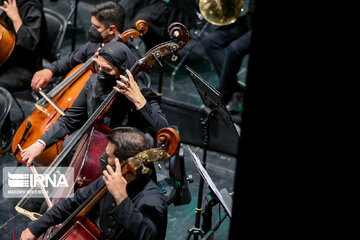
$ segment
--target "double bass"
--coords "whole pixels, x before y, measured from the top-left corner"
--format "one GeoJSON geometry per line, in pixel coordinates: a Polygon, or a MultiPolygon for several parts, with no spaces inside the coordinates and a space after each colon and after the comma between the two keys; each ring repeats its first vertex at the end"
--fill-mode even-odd
{"type": "MultiPolygon", "coordinates": [[[[63,81],[56,86],[47,94],[40,92],[43,97],[35,105],[35,107],[32,112],[22,123],[18,128],[13,138],[12,149],[14,155],[18,162],[24,163],[21,157],[19,145],[24,149],[30,146],[38,139],[57,121],[59,117],[64,116],[66,111],[71,106],[91,75],[97,71],[91,58],[84,63],[80,64],[70,71],[63,81]]],[[[49,166],[50,164],[61,151],[63,140],[61,140],[47,149],[37,157],[35,163],[40,166],[49,166]]],[[[125,42],[135,37],[141,37],[148,31],[148,24],[143,20],[136,21],[136,29],[130,29],[117,36],[113,41],[120,41],[125,42]]]]}

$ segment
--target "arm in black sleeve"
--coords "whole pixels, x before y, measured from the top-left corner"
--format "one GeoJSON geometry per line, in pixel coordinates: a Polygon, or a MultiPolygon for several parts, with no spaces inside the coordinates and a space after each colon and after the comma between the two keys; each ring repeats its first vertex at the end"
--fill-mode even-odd
{"type": "Polygon", "coordinates": [[[70,53],[58,60],[54,62],[50,65],[49,70],[51,70],[54,76],[64,75],[71,71],[73,68],[82,63],[85,63],[88,59],[92,57],[97,50],[100,45],[89,42],[74,51],[70,53]]]}
{"type": "Polygon", "coordinates": [[[56,204],[50,209],[40,218],[34,221],[28,223],[29,229],[34,236],[38,238],[50,227],[63,222],[93,193],[97,191],[101,186],[101,181],[104,181],[100,178],[87,186],[79,189],[76,191],[73,197],[65,199],[61,201],[56,204]]]}
{"type": "Polygon", "coordinates": [[[40,41],[41,27],[41,11],[33,5],[26,5],[23,10],[19,13],[23,23],[18,30],[16,34],[16,47],[20,48],[26,51],[35,51],[40,41]]]}
{"type": "Polygon", "coordinates": [[[169,126],[168,122],[160,107],[156,98],[157,98],[156,94],[152,92],[150,92],[148,88],[144,88],[142,92],[147,101],[145,105],[142,108],[137,111],[140,116],[141,122],[142,123],[146,125],[146,127],[149,131],[152,136],[156,136],[157,132],[162,128],[167,127],[169,126]]]}
{"type": "Polygon", "coordinates": [[[89,85],[89,80],[81,91],[71,107],[66,111],[65,115],[61,117],[54,123],[49,130],[45,132],[45,134],[40,137],[46,144],[47,148],[59,141],[64,137],[69,134],[80,128],[87,119],[88,115],[87,114],[87,93],[89,85]]]}
{"type": "Polygon", "coordinates": [[[156,205],[149,202],[143,204],[137,209],[129,198],[124,199],[118,206],[114,208],[110,214],[113,215],[119,226],[119,227],[124,229],[127,234],[132,239],[146,240],[147,239],[162,239],[164,234],[164,229],[166,229],[166,223],[164,222],[167,218],[166,201],[160,201],[157,194],[146,194],[146,198],[153,199],[159,199],[156,205]]]}

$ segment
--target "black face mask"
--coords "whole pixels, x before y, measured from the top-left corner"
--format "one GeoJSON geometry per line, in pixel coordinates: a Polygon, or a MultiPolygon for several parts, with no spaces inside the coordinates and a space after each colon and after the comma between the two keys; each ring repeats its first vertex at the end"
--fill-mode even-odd
{"type": "Polygon", "coordinates": [[[111,75],[101,70],[99,70],[97,74],[97,78],[102,88],[105,90],[112,88],[114,86],[116,86],[116,79],[115,75],[111,75]]]}
{"type": "MultiPolygon", "coordinates": [[[[92,25],[89,31],[88,30],[88,34],[89,40],[93,43],[102,43],[104,39],[103,38],[100,32],[96,30],[92,25]]],[[[105,28],[104,32],[106,30],[105,28]]]]}

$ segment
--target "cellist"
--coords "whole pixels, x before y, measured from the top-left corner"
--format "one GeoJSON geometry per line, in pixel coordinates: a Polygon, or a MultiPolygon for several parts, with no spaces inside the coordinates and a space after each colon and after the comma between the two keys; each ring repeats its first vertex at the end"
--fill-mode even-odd
{"type": "MultiPolygon", "coordinates": [[[[42,59],[41,55],[43,50],[45,51],[48,46],[46,24],[43,9],[43,5],[41,0],[0,0],[0,5],[1,19],[15,36],[15,42],[11,54],[0,68],[0,86],[11,92],[23,90],[30,87],[32,76],[36,71],[42,68],[42,59]]],[[[5,139],[11,139],[11,129],[9,116],[8,115],[2,128],[2,136],[5,139]]]]}
{"type": "MultiPolygon", "coordinates": [[[[83,63],[94,55],[101,46],[102,43],[106,43],[111,41],[123,31],[123,25],[125,13],[122,7],[114,2],[110,1],[95,5],[90,11],[91,15],[91,27],[88,32],[89,41],[79,48],[58,60],[53,62],[49,67],[36,72],[33,76],[31,82],[31,87],[37,92],[39,88],[43,88],[49,83],[53,76],[61,76],[68,73],[79,64],[83,63]]],[[[126,43],[138,58],[141,57],[139,52],[130,43],[126,43]]]]}
{"type": "MultiPolygon", "coordinates": [[[[100,50],[97,58],[94,58],[100,70],[91,76],[73,104],[67,111],[65,115],[59,118],[57,122],[42,136],[33,144],[24,150],[21,154],[23,161],[27,162],[27,166],[31,165],[33,160],[43,152],[45,148],[50,146],[68,135],[67,139],[63,142],[63,147],[70,141],[75,131],[79,129],[113,89],[119,92],[105,119],[105,124],[111,128],[122,126],[134,126],[145,132],[149,133],[154,139],[159,129],[167,127],[168,123],[157,101],[157,96],[151,89],[144,86],[141,81],[136,81],[128,69],[132,67],[137,60],[131,50],[122,42],[113,41],[104,45],[100,50]],[[116,83],[121,85],[120,89],[116,88],[116,83]],[[120,78],[123,82],[119,82],[120,78]]],[[[68,157],[61,165],[66,166],[71,157],[68,157]]]]}
{"type": "Polygon", "coordinates": [[[105,196],[98,204],[99,216],[99,228],[108,239],[120,239],[124,240],[129,239],[158,239],[160,240],[165,239],[167,223],[167,205],[165,197],[163,193],[151,179],[146,175],[139,175],[136,179],[130,171],[122,177],[120,163],[125,160],[144,150],[151,148],[151,143],[145,134],[135,128],[129,127],[121,127],[112,130],[107,137],[108,143],[106,148],[108,164],[103,172],[103,176],[89,185],[77,190],[72,198],[68,198],[57,203],[39,219],[29,223],[28,228],[23,231],[20,239],[34,239],[38,238],[51,226],[61,223],[83,202],[94,192],[98,189],[102,182],[105,182],[109,192],[105,196]]]}

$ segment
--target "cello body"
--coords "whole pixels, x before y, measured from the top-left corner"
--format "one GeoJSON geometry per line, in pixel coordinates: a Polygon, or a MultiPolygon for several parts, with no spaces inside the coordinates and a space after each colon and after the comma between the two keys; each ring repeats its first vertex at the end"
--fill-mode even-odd
{"type": "MultiPolygon", "coordinates": [[[[46,132],[58,119],[62,115],[50,104],[46,104],[38,108],[34,108],[32,113],[27,117],[19,127],[13,139],[12,149],[16,158],[20,163],[24,163],[21,158],[18,148],[18,143],[24,149],[30,146],[46,132]]],[[[66,112],[67,109],[70,108],[89,78],[96,70],[92,65],[83,71],[55,96],[52,100],[62,111],[66,112]]],[[[37,157],[36,164],[42,166],[49,166],[51,162],[58,154],[62,150],[63,139],[47,149],[37,157]]],[[[77,71],[82,68],[83,64],[80,64],[70,72],[64,80],[65,81],[77,71]]]]}
{"type": "Polygon", "coordinates": [[[9,29],[6,23],[0,18],[0,67],[1,67],[11,54],[14,48],[15,44],[15,36],[9,29]]]}

